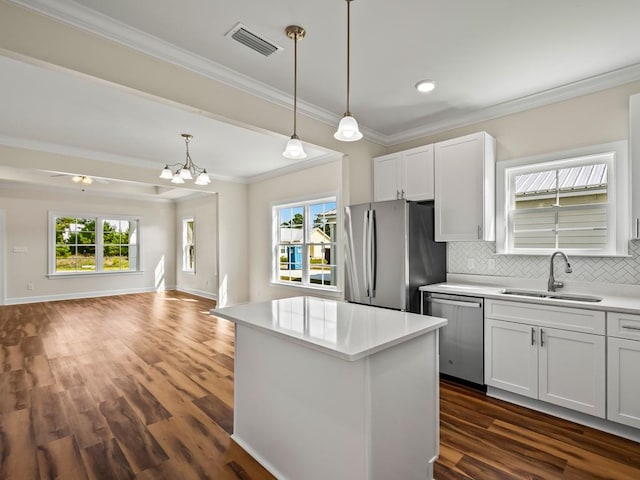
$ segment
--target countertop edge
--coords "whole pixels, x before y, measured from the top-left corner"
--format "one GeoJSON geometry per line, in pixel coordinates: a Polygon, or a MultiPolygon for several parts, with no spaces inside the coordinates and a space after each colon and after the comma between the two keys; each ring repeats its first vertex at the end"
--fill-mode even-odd
{"type": "MultiPolygon", "coordinates": [[[[628,297],[620,297],[605,295],[599,295],[604,299],[600,302],[587,302],[545,298],[504,295],[498,292],[504,287],[499,287],[492,285],[453,283],[444,283],[425,285],[418,288],[422,292],[427,292],[447,294],[462,295],[472,297],[481,297],[487,299],[500,300],[521,303],[531,303],[543,305],[551,305],[599,311],[604,311],[633,314],[640,314],[640,299],[628,297]]],[[[569,293],[579,293],[577,292],[566,292],[569,293]]]]}
{"type": "Polygon", "coordinates": [[[265,327],[251,322],[236,318],[213,308],[209,313],[213,316],[219,317],[240,325],[260,331],[297,344],[343,360],[352,362],[359,360],[426,334],[437,330],[447,324],[447,320],[439,317],[433,317],[424,315],[426,321],[427,318],[433,319],[430,324],[419,330],[357,352],[351,353],[342,352],[304,338],[299,337],[265,327]]]}

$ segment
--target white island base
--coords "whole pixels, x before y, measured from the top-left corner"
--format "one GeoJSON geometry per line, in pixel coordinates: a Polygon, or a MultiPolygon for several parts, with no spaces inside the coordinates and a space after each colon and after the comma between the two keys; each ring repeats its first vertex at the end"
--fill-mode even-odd
{"type": "MultiPolygon", "coordinates": [[[[348,353],[327,353],[326,345],[306,342],[305,338],[315,327],[307,322],[307,334],[283,335],[281,325],[274,330],[236,320],[234,432],[232,438],[280,480],[346,480],[433,479],[433,465],[439,450],[438,328],[447,322],[431,317],[421,317],[424,321],[431,320],[432,326],[419,334],[413,332],[405,338],[380,347],[348,353]]],[[[417,315],[347,304],[347,308],[378,310],[389,317],[387,322],[417,321],[417,315]]],[[[211,313],[232,320],[234,307],[211,313]]],[[[354,326],[350,321],[351,335],[360,334],[354,326]]],[[[347,326],[337,321],[337,331],[347,326]]],[[[371,337],[380,338],[379,332],[372,332],[371,337]]]]}

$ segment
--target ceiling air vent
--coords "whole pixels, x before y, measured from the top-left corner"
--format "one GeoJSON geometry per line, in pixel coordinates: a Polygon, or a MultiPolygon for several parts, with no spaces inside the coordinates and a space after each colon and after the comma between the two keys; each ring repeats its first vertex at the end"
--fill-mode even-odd
{"type": "Polygon", "coordinates": [[[264,38],[258,34],[250,30],[245,26],[238,22],[226,35],[232,38],[236,41],[267,57],[274,53],[283,49],[282,47],[264,38]]]}

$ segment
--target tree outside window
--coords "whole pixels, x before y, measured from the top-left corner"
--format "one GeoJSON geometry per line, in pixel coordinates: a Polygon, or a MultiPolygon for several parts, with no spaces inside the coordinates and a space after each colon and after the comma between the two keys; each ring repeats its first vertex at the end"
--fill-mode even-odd
{"type": "Polygon", "coordinates": [[[51,238],[56,240],[52,246],[50,274],[95,273],[121,271],[138,271],[138,220],[111,217],[60,215],[50,214],[50,223],[52,230],[51,238]]]}

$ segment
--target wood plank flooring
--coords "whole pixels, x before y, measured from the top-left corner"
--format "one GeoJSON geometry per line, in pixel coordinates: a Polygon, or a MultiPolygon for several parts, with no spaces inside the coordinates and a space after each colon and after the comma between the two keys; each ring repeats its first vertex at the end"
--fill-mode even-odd
{"type": "MultiPolygon", "coordinates": [[[[0,479],[28,480],[33,479],[135,479],[154,480],[229,479],[258,480],[274,478],[229,438],[233,424],[233,324],[208,314],[215,302],[177,292],[153,293],[0,307],[0,479]]],[[[444,381],[441,390],[441,454],[436,466],[436,480],[535,479],[640,480],[640,444],[502,402],[444,381]]]]}

